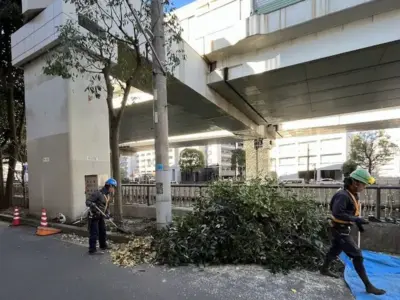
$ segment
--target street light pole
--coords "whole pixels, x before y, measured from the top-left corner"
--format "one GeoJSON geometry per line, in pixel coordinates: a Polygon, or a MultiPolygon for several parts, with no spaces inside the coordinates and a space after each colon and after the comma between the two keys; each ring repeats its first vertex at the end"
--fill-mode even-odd
{"type": "Polygon", "coordinates": [[[156,172],[156,209],[157,227],[161,228],[165,227],[172,222],[171,189],[169,166],[168,123],[168,115],[167,92],[166,82],[167,80],[163,65],[166,59],[164,43],[165,38],[164,33],[164,6],[162,0],[152,0],[151,5],[151,20],[153,31],[153,39],[152,44],[154,51],[152,56],[153,76],[153,95],[155,103],[154,108],[155,142],[156,172]]]}

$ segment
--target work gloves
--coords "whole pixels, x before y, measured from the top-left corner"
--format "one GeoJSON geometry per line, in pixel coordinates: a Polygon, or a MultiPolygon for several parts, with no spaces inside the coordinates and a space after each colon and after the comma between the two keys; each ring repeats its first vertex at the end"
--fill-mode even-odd
{"type": "Polygon", "coordinates": [[[369,224],[369,221],[363,218],[357,217],[355,221],[356,224],[365,225],[365,224],[369,224]]]}
{"type": "Polygon", "coordinates": [[[365,224],[369,224],[369,221],[359,217],[357,217],[355,221],[357,227],[360,232],[364,232],[365,231],[363,225],[365,224]]]}

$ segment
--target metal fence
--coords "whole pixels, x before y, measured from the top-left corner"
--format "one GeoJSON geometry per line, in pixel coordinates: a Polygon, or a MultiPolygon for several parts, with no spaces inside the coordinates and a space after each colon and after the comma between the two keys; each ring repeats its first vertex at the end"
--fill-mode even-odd
{"type": "MultiPolygon", "coordinates": [[[[123,184],[122,187],[122,196],[123,204],[127,205],[132,204],[141,204],[154,205],[156,200],[156,190],[155,185],[151,184],[123,184]]],[[[172,205],[179,207],[189,207],[193,206],[194,202],[204,196],[207,191],[208,185],[184,184],[180,184],[178,185],[171,185],[172,205]]]]}
{"type": "MultiPolygon", "coordinates": [[[[362,206],[362,216],[373,216],[379,219],[383,218],[388,219],[400,219],[400,186],[385,186],[368,186],[366,190],[360,195],[360,199],[362,206]]],[[[285,185],[284,188],[288,190],[294,190],[298,196],[306,193],[310,195],[315,199],[322,209],[329,211],[329,204],[332,197],[341,186],[337,185],[285,185]]]]}
{"type": "MultiPolygon", "coordinates": [[[[400,219],[400,186],[380,185],[382,186],[370,186],[359,196],[362,204],[362,216],[374,216],[379,219],[383,218],[388,219],[400,219]]],[[[280,187],[284,192],[293,193],[299,197],[306,194],[314,198],[321,209],[325,211],[329,211],[329,204],[334,193],[342,186],[338,185],[285,185],[280,187]]],[[[176,207],[192,207],[194,203],[207,194],[208,186],[196,184],[178,184],[171,185],[172,205],[176,207]]],[[[154,205],[156,200],[156,189],[154,184],[124,184],[122,187],[122,196],[123,204],[128,205],[135,204],[154,205]]],[[[29,204],[29,193],[26,185],[25,190],[21,184],[14,184],[14,193],[13,206],[18,206],[24,208],[28,208],[29,204]]]]}
{"type": "Polygon", "coordinates": [[[14,207],[27,208],[29,207],[29,191],[27,185],[23,186],[22,184],[18,183],[14,183],[14,195],[12,203],[13,208],[14,207]]]}
{"type": "MultiPolygon", "coordinates": [[[[369,186],[360,196],[362,207],[362,216],[374,216],[379,219],[383,217],[387,219],[400,219],[400,186],[369,186]]],[[[286,185],[279,188],[288,193],[293,193],[299,197],[303,195],[307,194],[314,198],[321,209],[325,211],[329,211],[329,204],[334,193],[342,186],[338,185],[286,185]]],[[[139,204],[154,205],[156,193],[155,185],[147,184],[127,184],[122,186],[122,194],[124,205],[135,204],[139,204]]],[[[172,204],[177,207],[190,207],[203,196],[207,194],[207,185],[199,185],[188,184],[184,185],[171,185],[172,204]]]]}

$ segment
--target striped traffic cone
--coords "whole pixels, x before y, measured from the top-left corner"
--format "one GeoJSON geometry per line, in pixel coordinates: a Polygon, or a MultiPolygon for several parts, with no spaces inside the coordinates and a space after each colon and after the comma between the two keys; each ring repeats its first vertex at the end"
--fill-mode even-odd
{"type": "Polygon", "coordinates": [[[11,226],[19,226],[20,224],[20,215],[18,207],[15,207],[14,209],[13,220],[11,226]]]}
{"type": "Polygon", "coordinates": [[[41,217],[41,221],[40,226],[43,227],[47,227],[48,225],[47,218],[47,214],[46,209],[43,208],[42,211],[41,217]]]}
{"type": "Polygon", "coordinates": [[[47,214],[46,209],[43,208],[42,210],[40,226],[37,228],[36,235],[41,236],[46,236],[56,234],[61,232],[61,230],[59,229],[48,227],[47,216],[47,214]]]}

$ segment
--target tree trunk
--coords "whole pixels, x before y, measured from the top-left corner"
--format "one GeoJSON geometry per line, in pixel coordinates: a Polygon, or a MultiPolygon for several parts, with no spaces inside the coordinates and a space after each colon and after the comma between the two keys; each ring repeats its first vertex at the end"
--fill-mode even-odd
{"type": "Polygon", "coordinates": [[[16,124],[15,117],[14,89],[12,86],[9,89],[9,96],[7,100],[7,110],[8,120],[11,138],[10,144],[8,166],[8,171],[6,184],[5,199],[6,204],[10,207],[12,206],[14,194],[14,179],[15,169],[17,161],[16,158],[18,154],[18,144],[16,124]]]}
{"type": "Polygon", "coordinates": [[[111,158],[112,176],[118,183],[118,187],[115,191],[114,200],[114,218],[116,222],[122,222],[123,214],[122,202],[121,183],[120,169],[119,138],[119,128],[118,124],[113,116],[110,116],[110,120],[109,122],[110,126],[109,130],[110,132],[110,144],[111,158]]]}
{"type": "MultiPolygon", "coordinates": [[[[25,179],[26,169],[24,165],[22,165],[21,180],[22,187],[23,191],[23,198],[24,208],[27,208],[26,190],[26,184],[25,179]]],[[[23,160],[20,158],[21,164],[23,160]]]]}
{"type": "Polygon", "coordinates": [[[0,183],[0,209],[2,209],[7,208],[5,202],[5,193],[4,184],[3,167],[3,154],[1,148],[0,150],[0,163],[1,161],[0,168],[0,172],[1,176],[0,183]]]}

